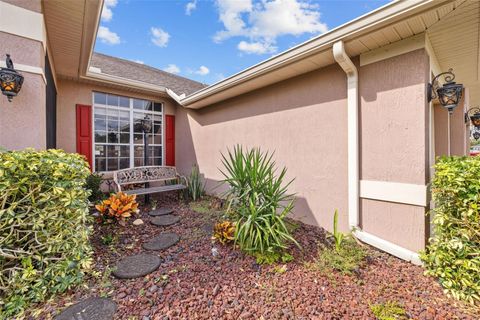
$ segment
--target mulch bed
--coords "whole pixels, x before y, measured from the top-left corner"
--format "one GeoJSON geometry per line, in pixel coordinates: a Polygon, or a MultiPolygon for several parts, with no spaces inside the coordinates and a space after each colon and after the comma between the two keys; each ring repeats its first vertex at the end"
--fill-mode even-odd
{"type": "Polygon", "coordinates": [[[124,227],[108,225],[97,226],[92,240],[95,249],[94,260],[94,270],[100,273],[97,277],[89,277],[83,285],[36,307],[39,319],[47,319],[56,315],[68,305],[90,297],[109,297],[118,304],[115,319],[311,319],[375,319],[368,305],[389,301],[395,301],[403,305],[411,319],[479,319],[465,310],[462,304],[446,297],[435,279],[423,276],[423,269],[369,247],[367,263],[354,275],[349,276],[333,271],[327,275],[307,268],[304,263],[316,258],[319,243],[325,243],[325,231],[317,227],[301,224],[295,231],[295,236],[303,249],[292,248],[292,253],[295,259],[287,265],[286,273],[276,272],[274,266],[259,266],[254,259],[231,247],[212,243],[210,229],[220,214],[214,210],[208,214],[195,212],[187,205],[165,195],[160,197],[159,206],[170,206],[181,219],[178,223],[165,227],[158,227],[149,223],[148,208],[143,208],[140,218],[146,223],[138,226],[131,225],[132,220],[124,227]],[[180,236],[180,242],[160,252],[150,252],[158,255],[163,259],[159,269],[144,277],[130,280],[117,279],[110,274],[111,268],[120,258],[145,252],[141,246],[162,232],[174,232],[180,236]],[[104,245],[101,240],[107,234],[118,235],[118,239],[111,245],[104,245]],[[212,248],[217,248],[218,255],[212,256],[212,248]]]}

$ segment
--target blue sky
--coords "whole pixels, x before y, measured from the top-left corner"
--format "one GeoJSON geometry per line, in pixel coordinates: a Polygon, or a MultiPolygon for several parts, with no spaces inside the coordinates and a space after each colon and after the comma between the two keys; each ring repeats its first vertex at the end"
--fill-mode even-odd
{"type": "Polygon", "coordinates": [[[205,1],[198,0],[180,1],[151,0],[147,1],[135,0],[106,0],[94,51],[142,63],[205,83],[212,84],[257,63],[377,8],[389,2],[385,0],[340,0],[320,1],[298,0],[227,0],[205,1]]]}

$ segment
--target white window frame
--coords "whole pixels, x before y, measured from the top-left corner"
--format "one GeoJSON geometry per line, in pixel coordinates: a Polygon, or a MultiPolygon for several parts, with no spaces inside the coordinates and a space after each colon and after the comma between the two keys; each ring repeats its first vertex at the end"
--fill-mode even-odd
{"type": "MultiPolygon", "coordinates": [[[[98,106],[107,110],[128,111],[129,113],[129,122],[130,126],[129,137],[129,143],[118,143],[113,145],[129,145],[129,168],[134,168],[134,148],[136,144],[134,144],[134,128],[133,124],[134,118],[134,112],[142,113],[152,115],[161,116],[161,131],[162,139],[160,145],[154,143],[154,146],[160,146],[162,154],[161,157],[161,166],[165,165],[165,106],[164,102],[135,97],[100,91],[92,91],[91,99],[92,101],[92,115],[91,119],[92,133],[92,172],[96,172],[96,160],[95,149],[96,145],[95,138],[95,111],[96,105],[94,99],[95,92],[108,95],[109,94],[117,96],[121,96],[129,99],[129,107],[127,108],[123,107],[97,104],[98,106]],[[133,108],[133,99],[148,101],[154,103],[161,104],[161,112],[155,111],[149,111],[133,108]]],[[[98,171],[98,173],[108,173],[113,171],[105,170],[107,171],[98,171]]],[[[105,143],[100,143],[98,144],[107,146],[113,144],[105,143]]],[[[108,169],[108,161],[106,161],[106,169],[108,169]]],[[[108,133],[108,128],[106,128],[106,129],[108,133]]]]}

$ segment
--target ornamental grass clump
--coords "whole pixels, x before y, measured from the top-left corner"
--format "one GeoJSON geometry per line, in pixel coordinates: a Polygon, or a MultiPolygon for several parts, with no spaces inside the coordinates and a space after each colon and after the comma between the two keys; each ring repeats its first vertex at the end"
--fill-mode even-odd
{"type": "Polygon", "coordinates": [[[474,304],[480,304],[480,157],[445,157],[438,159],[435,168],[435,175],[432,187],[432,193],[435,203],[435,207],[432,211],[434,228],[434,234],[426,251],[421,256],[428,275],[437,277],[447,293],[457,299],[464,300],[474,304]]]}
{"type": "Polygon", "coordinates": [[[89,268],[91,261],[91,249],[88,237],[91,229],[87,226],[89,192],[85,187],[86,179],[90,174],[88,164],[81,155],[69,154],[59,150],[36,151],[30,148],[24,151],[16,151],[0,153],[0,319],[13,318],[27,308],[30,303],[42,301],[54,294],[62,292],[81,282],[85,272],[89,268]]]}
{"type": "Polygon", "coordinates": [[[266,153],[257,148],[245,150],[240,146],[235,146],[233,152],[229,150],[226,156],[222,154],[222,162],[225,168],[222,172],[225,178],[222,182],[228,184],[229,188],[226,195],[229,203],[227,211],[233,213],[236,219],[235,242],[242,250],[255,256],[260,261],[274,262],[281,259],[284,254],[288,256],[287,250],[289,243],[298,244],[291,234],[285,223],[285,218],[291,211],[293,207],[294,197],[286,191],[293,180],[285,182],[286,168],[278,171],[272,153],[266,153]]]}
{"type": "Polygon", "coordinates": [[[136,194],[129,195],[121,191],[111,195],[108,199],[104,200],[99,204],[94,207],[99,211],[100,217],[100,221],[107,223],[117,222],[122,225],[125,225],[125,220],[133,215],[133,214],[138,213],[138,204],[136,201],[136,194]]]}

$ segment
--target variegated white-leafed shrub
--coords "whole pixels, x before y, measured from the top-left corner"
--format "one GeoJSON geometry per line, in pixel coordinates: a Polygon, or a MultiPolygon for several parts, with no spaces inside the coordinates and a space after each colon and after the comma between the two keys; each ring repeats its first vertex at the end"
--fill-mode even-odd
{"type": "Polygon", "coordinates": [[[85,180],[90,174],[87,163],[82,156],[75,154],[68,154],[60,150],[36,151],[32,149],[0,153],[0,318],[10,318],[22,312],[31,302],[39,302],[54,294],[62,292],[80,282],[91,261],[91,248],[88,240],[90,229],[87,225],[89,192],[85,188],[85,180]]]}
{"type": "Polygon", "coordinates": [[[438,160],[435,166],[435,176],[432,187],[432,193],[435,203],[435,207],[432,211],[433,217],[434,233],[426,252],[422,253],[421,257],[425,265],[427,274],[437,277],[447,293],[455,298],[467,301],[473,304],[480,304],[480,157],[443,157],[438,160]]]}

